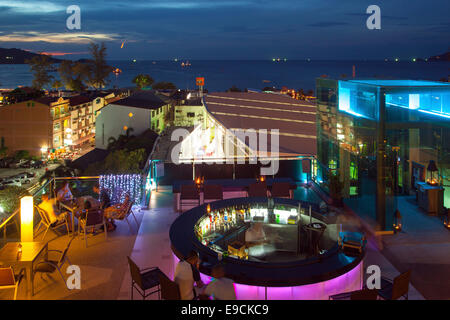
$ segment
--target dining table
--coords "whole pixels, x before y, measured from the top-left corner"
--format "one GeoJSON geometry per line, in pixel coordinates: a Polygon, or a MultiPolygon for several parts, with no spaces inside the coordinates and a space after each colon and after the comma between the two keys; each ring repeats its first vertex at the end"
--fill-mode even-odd
{"type": "Polygon", "coordinates": [[[59,201],[60,210],[61,209],[63,209],[69,211],[71,215],[72,237],[75,237],[75,227],[74,220],[75,216],[79,210],[80,208],[79,203],[80,202],[75,199],[70,199],[72,200],[67,200],[59,201]]]}
{"type": "Polygon", "coordinates": [[[5,266],[11,266],[13,269],[18,270],[25,268],[27,283],[27,295],[29,299],[34,295],[34,275],[33,270],[40,258],[47,260],[48,258],[48,242],[34,241],[32,242],[7,242],[0,250],[0,263],[5,266]]]}

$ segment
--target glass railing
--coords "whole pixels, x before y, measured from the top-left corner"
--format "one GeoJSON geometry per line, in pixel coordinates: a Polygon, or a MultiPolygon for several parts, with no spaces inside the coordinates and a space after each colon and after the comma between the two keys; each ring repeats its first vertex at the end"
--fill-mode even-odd
{"type": "MultiPolygon", "coordinates": [[[[67,177],[63,178],[53,178],[43,183],[43,184],[32,189],[31,194],[33,197],[35,206],[42,201],[42,194],[49,194],[51,198],[56,196],[56,190],[58,190],[68,181],[73,195],[76,198],[83,196],[91,196],[98,199],[98,195],[93,192],[93,188],[99,181],[99,177],[67,177]]],[[[20,208],[17,208],[12,214],[4,214],[2,220],[0,220],[0,249],[6,242],[15,241],[19,241],[20,237],[20,208]]],[[[34,215],[35,228],[40,221],[40,217],[35,210],[34,215]]]]}

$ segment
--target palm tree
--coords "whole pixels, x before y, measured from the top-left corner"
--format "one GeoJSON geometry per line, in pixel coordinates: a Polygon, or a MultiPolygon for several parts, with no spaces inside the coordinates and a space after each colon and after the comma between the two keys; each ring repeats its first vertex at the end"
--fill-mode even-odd
{"type": "Polygon", "coordinates": [[[110,151],[114,151],[119,150],[124,148],[131,139],[135,137],[135,136],[130,134],[135,130],[132,128],[127,128],[125,132],[125,134],[121,134],[118,138],[112,137],[111,136],[108,140],[108,145],[107,149],[110,151]]]}

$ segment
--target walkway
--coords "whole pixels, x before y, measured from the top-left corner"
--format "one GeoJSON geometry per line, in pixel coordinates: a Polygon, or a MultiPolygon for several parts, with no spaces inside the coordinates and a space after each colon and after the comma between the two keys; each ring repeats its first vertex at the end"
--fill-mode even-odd
{"type": "Polygon", "coordinates": [[[426,299],[450,299],[450,232],[444,228],[442,221],[437,217],[429,216],[416,205],[414,196],[408,196],[399,198],[399,209],[403,217],[403,228],[401,233],[389,236],[383,236],[383,240],[384,248],[382,252],[399,270],[412,270],[412,284],[423,294],[426,299]]]}

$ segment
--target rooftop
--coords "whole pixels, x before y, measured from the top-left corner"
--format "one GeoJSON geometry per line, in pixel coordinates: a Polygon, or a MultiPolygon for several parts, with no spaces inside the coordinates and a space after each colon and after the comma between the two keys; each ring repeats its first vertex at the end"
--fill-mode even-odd
{"type": "Polygon", "coordinates": [[[69,102],[70,106],[76,106],[87,103],[92,102],[92,99],[86,96],[80,95],[76,96],[74,96],[69,98],[69,102]]]}
{"type": "Polygon", "coordinates": [[[450,83],[440,82],[436,81],[418,80],[384,80],[382,79],[378,80],[366,79],[368,80],[362,79],[357,79],[355,80],[342,80],[345,81],[359,83],[378,86],[389,87],[420,87],[437,86],[450,87],[450,83]]]}
{"type": "Polygon", "coordinates": [[[279,135],[280,153],[296,155],[316,155],[316,107],[314,103],[294,99],[288,96],[268,93],[221,92],[217,92],[208,94],[205,99],[205,105],[208,111],[224,126],[228,129],[240,129],[244,130],[251,129],[265,129],[270,130],[275,129],[279,129],[279,135]]]}
{"type": "Polygon", "coordinates": [[[157,109],[166,104],[163,100],[150,91],[142,91],[133,94],[126,98],[117,101],[112,104],[116,105],[127,106],[136,108],[151,109],[157,109]]]}

